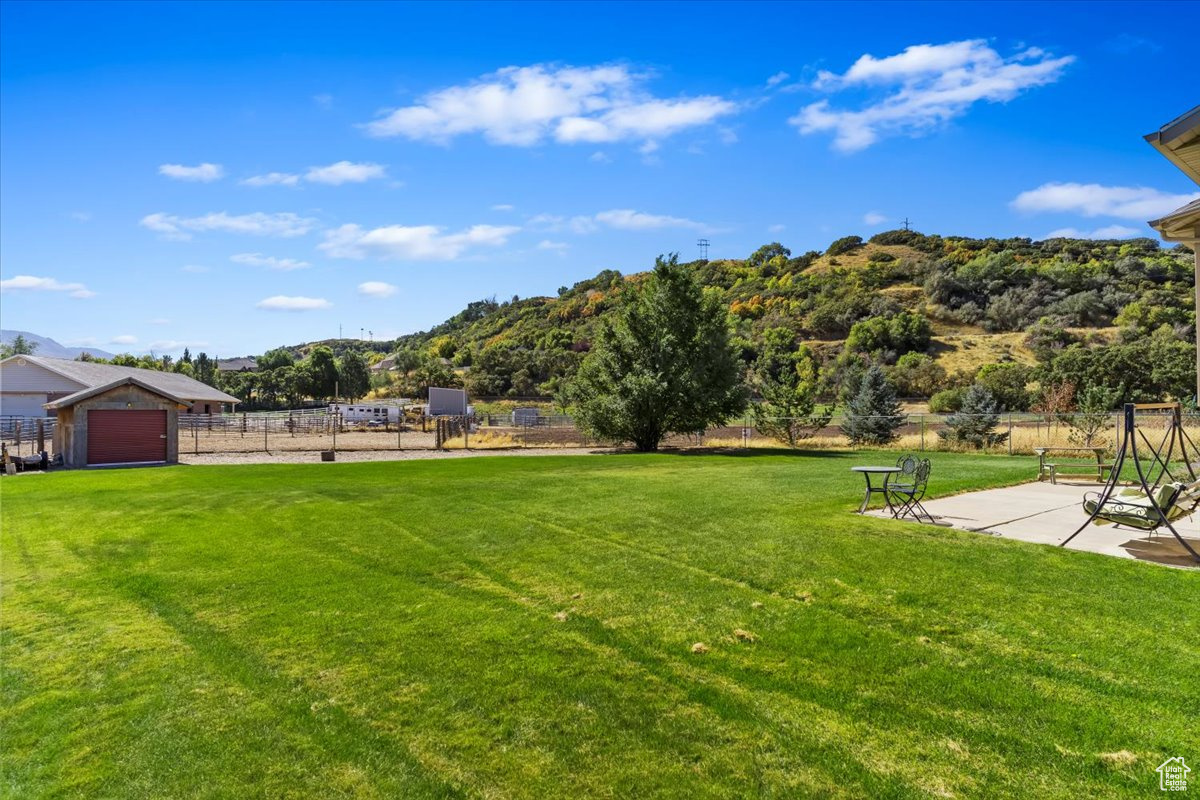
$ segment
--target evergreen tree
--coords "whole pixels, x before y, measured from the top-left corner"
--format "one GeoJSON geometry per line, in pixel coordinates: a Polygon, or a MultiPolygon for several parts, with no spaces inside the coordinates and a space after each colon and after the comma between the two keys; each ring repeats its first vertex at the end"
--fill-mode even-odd
{"type": "Polygon", "coordinates": [[[603,326],[595,343],[567,390],[567,399],[579,424],[589,433],[601,439],[632,442],[639,451],[654,451],[668,433],[693,433],[722,422],[745,409],[746,396],[735,351],[731,345],[725,309],[717,293],[706,294],[674,254],[668,258],[658,257],[653,272],[623,305],[615,321],[603,326]]]}
{"type": "Polygon", "coordinates": [[[0,358],[7,358],[14,355],[32,355],[39,346],[37,342],[32,342],[28,340],[21,334],[17,334],[10,344],[0,344],[0,358]]]}
{"type": "Polygon", "coordinates": [[[939,438],[948,443],[962,445],[969,445],[977,449],[1004,443],[1008,437],[1008,433],[996,433],[995,429],[1000,420],[999,405],[992,393],[983,384],[977,383],[970,387],[963,399],[961,409],[947,417],[945,429],[938,431],[939,438]]]}
{"type": "Polygon", "coordinates": [[[874,364],[863,375],[857,393],[848,405],[845,418],[841,429],[853,445],[880,445],[890,443],[898,437],[897,430],[906,422],[892,386],[888,382],[882,368],[874,364]]]}
{"type": "MultiPolygon", "coordinates": [[[[194,376],[196,380],[211,386],[216,386],[219,377],[215,358],[211,358],[205,353],[201,351],[197,356],[192,366],[194,371],[194,376]]],[[[184,354],[187,355],[186,349],[184,354]]]]}

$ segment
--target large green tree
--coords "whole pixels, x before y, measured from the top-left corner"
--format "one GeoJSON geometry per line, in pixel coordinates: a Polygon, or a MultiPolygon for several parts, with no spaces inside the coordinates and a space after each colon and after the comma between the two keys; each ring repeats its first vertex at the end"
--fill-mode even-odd
{"type": "Polygon", "coordinates": [[[341,395],[351,400],[356,400],[366,395],[370,388],[370,372],[363,357],[357,351],[347,351],[341,358],[338,364],[338,371],[341,395]]]}
{"type": "Polygon", "coordinates": [[[716,294],[705,294],[688,270],[679,264],[677,254],[658,258],[652,273],[626,298],[614,322],[603,325],[596,341],[567,390],[567,400],[580,426],[599,439],[632,442],[639,451],[654,451],[669,433],[695,433],[743,411],[748,397],[740,378],[739,362],[731,344],[724,305],[716,294]]]}
{"type": "Polygon", "coordinates": [[[311,397],[319,403],[325,403],[339,392],[338,382],[339,378],[336,360],[330,347],[322,345],[313,348],[303,362],[297,367],[303,392],[311,397]]]}

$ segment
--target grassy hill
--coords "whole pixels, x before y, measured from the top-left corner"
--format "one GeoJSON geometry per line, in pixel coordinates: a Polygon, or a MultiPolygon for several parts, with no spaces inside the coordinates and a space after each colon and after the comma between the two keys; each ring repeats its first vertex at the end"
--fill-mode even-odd
{"type": "MultiPolygon", "coordinates": [[[[767,245],[745,259],[692,262],[688,265],[702,284],[726,302],[743,359],[750,365],[768,338],[811,346],[825,364],[833,386],[838,358],[856,325],[868,319],[915,315],[928,322],[930,337],[918,348],[960,384],[988,363],[1037,364],[1047,348],[1060,351],[1075,342],[1091,348],[1158,335],[1184,341],[1193,338],[1193,271],[1190,250],[1181,245],[1167,250],[1151,239],[1101,241],[1066,239],[1042,241],[931,236],[909,231],[889,231],[864,242],[858,236],[838,239],[827,250],[795,256],[779,244],[767,245]]],[[[403,337],[389,348],[449,360],[477,396],[551,394],[588,351],[597,328],[619,304],[621,295],[645,273],[608,270],[547,297],[480,300],[431,330],[403,337]]],[[[884,342],[861,355],[887,366],[905,352],[884,342]]]]}

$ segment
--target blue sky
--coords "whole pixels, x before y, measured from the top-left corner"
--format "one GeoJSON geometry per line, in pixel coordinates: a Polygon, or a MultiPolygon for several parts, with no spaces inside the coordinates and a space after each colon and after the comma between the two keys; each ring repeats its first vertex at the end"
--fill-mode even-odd
{"type": "Polygon", "coordinates": [[[981,236],[1144,235],[1146,221],[1193,198],[1198,189],[1140,138],[1199,102],[1182,83],[1200,20],[1200,4],[1173,4],[1168,26],[1149,3],[535,4],[30,4],[0,4],[0,307],[4,326],[115,351],[178,353],[185,346],[228,357],[343,334],[386,338],[435,325],[478,297],[547,294],[606,268],[637,272],[665,251],[695,257],[698,237],[711,240],[710,257],[741,257],[774,239],[801,253],[848,234],[870,235],[907,217],[924,232],[981,236]]]}

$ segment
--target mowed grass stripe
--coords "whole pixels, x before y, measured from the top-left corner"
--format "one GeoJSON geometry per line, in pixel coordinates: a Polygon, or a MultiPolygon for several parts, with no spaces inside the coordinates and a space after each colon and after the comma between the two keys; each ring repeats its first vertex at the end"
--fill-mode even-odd
{"type": "MultiPolygon", "coordinates": [[[[1196,699],[1187,678],[1197,673],[1197,620],[1174,613],[1198,587],[1189,573],[852,515],[862,484],[847,466],[883,457],[824,456],[509,458],[424,463],[173,469],[37,476],[4,482],[4,728],[30,746],[5,749],[4,772],[10,795],[227,796],[259,792],[297,796],[690,796],[1063,797],[1138,794],[1161,754],[1196,748],[1196,699]],[[55,694],[54,685],[82,677],[89,691],[55,694]],[[1177,620],[1174,633],[1147,651],[1157,629],[1177,620]],[[1099,758],[1122,748],[1135,754],[1133,764],[1099,758]],[[733,628],[752,630],[759,642],[736,642],[733,628]],[[689,644],[703,640],[712,652],[693,656],[689,644]]],[[[935,455],[935,488],[948,492],[1021,480],[1031,471],[1025,460],[935,455]]]]}

